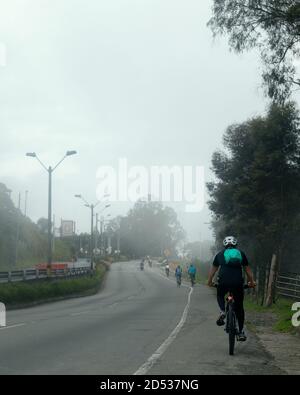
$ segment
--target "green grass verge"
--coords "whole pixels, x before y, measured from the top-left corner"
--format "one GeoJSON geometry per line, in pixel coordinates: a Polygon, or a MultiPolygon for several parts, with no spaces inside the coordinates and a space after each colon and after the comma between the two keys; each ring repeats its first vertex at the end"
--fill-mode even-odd
{"type": "Polygon", "coordinates": [[[66,297],[90,295],[96,293],[100,288],[106,269],[105,265],[98,265],[95,274],[91,276],[86,276],[68,279],[52,279],[38,280],[29,282],[25,282],[2,284],[0,286],[0,301],[5,304],[7,308],[30,305],[66,297]]]}
{"type": "Polygon", "coordinates": [[[197,273],[196,276],[196,283],[203,284],[204,286],[207,282],[207,278],[203,275],[201,273],[197,273]]]}
{"type": "Polygon", "coordinates": [[[277,317],[277,321],[273,328],[276,331],[286,333],[300,333],[299,329],[294,327],[292,324],[292,317],[294,313],[292,310],[292,306],[294,302],[292,299],[279,298],[276,303],[270,307],[265,307],[258,304],[252,301],[250,297],[246,297],[245,302],[245,310],[263,314],[271,312],[277,317]]]}
{"type": "Polygon", "coordinates": [[[37,259],[29,259],[27,260],[19,261],[18,264],[13,266],[0,262],[0,271],[6,272],[7,271],[12,271],[25,269],[30,268],[34,268],[36,264],[38,264],[47,260],[37,259]]]}

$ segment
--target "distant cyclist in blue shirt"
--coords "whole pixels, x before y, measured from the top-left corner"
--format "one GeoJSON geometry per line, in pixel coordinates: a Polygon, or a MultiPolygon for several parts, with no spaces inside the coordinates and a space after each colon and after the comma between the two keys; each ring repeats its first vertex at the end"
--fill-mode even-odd
{"type": "Polygon", "coordinates": [[[181,282],[182,273],[182,269],[180,265],[178,265],[175,271],[175,276],[178,282],[179,281],[181,282]]]}
{"type": "Polygon", "coordinates": [[[188,272],[189,275],[191,280],[192,286],[195,284],[196,274],[197,270],[193,263],[191,263],[189,267],[188,272]]]}

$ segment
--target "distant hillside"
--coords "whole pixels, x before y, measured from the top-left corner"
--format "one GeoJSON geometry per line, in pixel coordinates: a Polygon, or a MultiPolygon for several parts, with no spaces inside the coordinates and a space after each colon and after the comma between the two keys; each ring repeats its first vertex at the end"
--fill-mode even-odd
{"type": "MultiPolygon", "coordinates": [[[[46,261],[47,253],[47,235],[34,223],[27,217],[24,216],[15,206],[9,195],[9,191],[3,183],[0,183],[0,270],[4,270],[13,269],[19,267],[29,267],[33,266],[37,263],[46,261]],[[19,235],[17,244],[17,233],[19,235]]],[[[69,259],[71,255],[70,248],[60,241],[56,243],[56,252],[54,258],[59,258],[60,260],[69,259]]]]}

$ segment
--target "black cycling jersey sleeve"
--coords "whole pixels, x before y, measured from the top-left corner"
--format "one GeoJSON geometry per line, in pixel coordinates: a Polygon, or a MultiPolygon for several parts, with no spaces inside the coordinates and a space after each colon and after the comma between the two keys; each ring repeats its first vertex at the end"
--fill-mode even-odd
{"type": "Polygon", "coordinates": [[[249,262],[246,255],[243,251],[241,251],[242,257],[242,266],[245,267],[249,266],[249,262]]]}
{"type": "Polygon", "coordinates": [[[214,259],[213,264],[213,266],[218,267],[220,266],[219,258],[219,254],[217,254],[214,259]]]}
{"type": "Polygon", "coordinates": [[[220,251],[217,255],[216,255],[214,260],[213,262],[213,266],[218,267],[223,266],[221,265],[225,264],[224,253],[225,250],[220,251]]]}

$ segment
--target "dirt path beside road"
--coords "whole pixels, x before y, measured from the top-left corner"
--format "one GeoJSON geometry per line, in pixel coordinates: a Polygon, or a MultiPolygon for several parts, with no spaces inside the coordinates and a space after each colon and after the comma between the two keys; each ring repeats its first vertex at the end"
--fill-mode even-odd
{"type": "Polygon", "coordinates": [[[274,365],[283,370],[290,375],[300,375],[300,336],[286,333],[277,332],[272,328],[276,322],[276,315],[272,313],[248,312],[247,315],[247,320],[250,324],[251,329],[254,329],[255,332],[265,350],[272,356],[274,365]]]}

